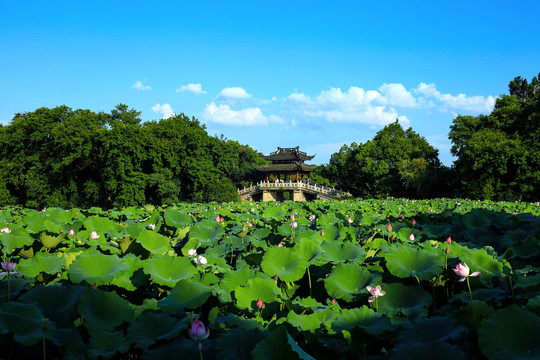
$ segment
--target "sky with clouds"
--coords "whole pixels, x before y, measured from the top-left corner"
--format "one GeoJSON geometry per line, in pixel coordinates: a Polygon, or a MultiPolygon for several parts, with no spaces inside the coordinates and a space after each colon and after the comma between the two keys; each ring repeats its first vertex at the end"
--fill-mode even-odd
{"type": "Polygon", "coordinates": [[[155,120],[183,113],[204,123],[210,135],[222,135],[268,153],[279,147],[299,147],[315,156],[314,164],[325,163],[343,144],[362,143],[372,138],[385,125],[397,120],[405,127],[411,127],[438,149],[443,163],[452,165],[448,132],[456,115],[490,114],[498,95],[506,93],[508,82],[518,75],[530,79],[540,73],[540,30],[533,14],[540,13],[540,2],[531,0],[514,2],[491,0],[442,2],[426,1],[390,1],[383,2],[329,1],[154,1],[61,1],[32,1],[4,3],[0,15],[0,123],[8,124],[15,114],[58,105],[108,112],[121,102],[141,112],[143,120],[155,120]]]}

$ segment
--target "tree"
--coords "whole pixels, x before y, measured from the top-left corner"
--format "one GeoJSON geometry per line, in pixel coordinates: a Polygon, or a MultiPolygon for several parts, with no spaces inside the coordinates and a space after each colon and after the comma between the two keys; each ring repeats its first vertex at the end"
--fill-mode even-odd
{"type": "Polygon", "coordinates": [[[404,130],[397,120],[379,131],[373,139],[361,144],[344,145],[339,152],[332,155],[329,163],[322,172],[329,180],[337,183],[340,188],[346,189],[356,196],[371,197],[404,196],[412,197],[416,196],[423,197],[431,196],[431,184],[441,166],[438,156],[438,151],[434,148],[422,137],[411,129],[404,130]]]}
{"type": "Polygon", "coordinates": [[[502,200],[513,200],[520,199],[534,201],[538,200],[540,193],[540,85],[537,77],[533,77],[531,83],[517,76],[509,85],[509,95],[502,95],[496,101],[494,109],[490,115],[468,116],[456,116],[450,129],[449,138],[453,145],[450,152],[458,159],[454,162],[456,194],[463,197],[502,200]]]}

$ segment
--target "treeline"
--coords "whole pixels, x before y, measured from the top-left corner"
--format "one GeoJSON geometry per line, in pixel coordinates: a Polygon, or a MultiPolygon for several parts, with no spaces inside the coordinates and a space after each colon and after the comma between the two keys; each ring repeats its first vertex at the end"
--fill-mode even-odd
{"type": "Polygon", "coordinates": [[[73,110],[65,106],[38,109],[32,112],[16,114],[10,124],[0,127],[0,204],[17,204],[32,208],[57,206],[67,208],[72,206],[81,207],[97,206],[106,208],[148,204],[171,204],[183,201],[199,202],[208,201],[230,201],[238,199],[236,188],[256,181],[253,165],[265,163],[260,154],[250,147],[222,138],[209,136],[204,125],[194,118],[189,118],[181,114],[166,119],[142,123],[139,112],[120,104],[109,113],[86,110],[73,110]]]}
{"type": "Polygon", "coordinates": [[[514,200],[540,201],[540,74],[530,82],[518,76],[509,85],[509,94],[498,97],[492,114],[476,116],[457,116],[450,127],[449,138],[452,144],[451,153],[458,158],[451,168],[442,166],[438,158],[438,151],[410,128],[405,130],[396,122],[385,127],[371,140],[363,144],[344,145],[339,152],[332,155],[328,164],[317,168],[314,175],[326,179],[333,185],[350,191],[353,195],[368,198],[383,198],[388,196],[416,198],[447,197],[459,197],[475,199],[516,201],[514,200]]]}

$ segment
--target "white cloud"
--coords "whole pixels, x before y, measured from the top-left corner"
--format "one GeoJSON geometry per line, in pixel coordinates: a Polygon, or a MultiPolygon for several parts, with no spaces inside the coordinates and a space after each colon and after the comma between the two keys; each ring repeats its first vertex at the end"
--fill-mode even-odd
{"type": "Polygon", "coordinates": [[[446,112],[487,113],[491,112],[494,108],[496,97],[490,96],[486,97],[480,96],[468,96],[464,94],[459,94],[456,96],[449,94],[443,94],[435,88],[435,84],[420,83],[413,91],[418,97],[418,102],[422,104],[425,107],[435,107],[442,112],[446,112]]]}
{"type": "Polygon", "coordinates": [[[259,125],[266,125],[270,122],[275,122],[280,123],[284,121],[279,117],[271,114],[269,117],[264,116],[260,108],[256,107],[242,109],[237,111],[231,109],[229,105],[223,104],[217,105],[213,102],[205,107],[202,117],[206,121],[230,125],[248,126],[259,125]]]}
{"type": "Polygon", "coordinates": [[[300,93],[292,93],[286,100],[289,104],[290,111],[294,113],[299,113],[308,118],[322,118],[332,122],[341,122],[362,123],[372,125],[383,126],[392,122],[399,118],[404,124],[408,126],[408,119],[404,116],[399,116],[398,112],[392,107],[387,106],[388,103],[405,103],[410,104],[410,100],[406,101],[407,97],[400,93],[398,88],[390,85],[382,89],[390,95],[387,99],[377,91],[371,90],[367,91],[361,88],[353,87],[344,92],[338,88],[332,88],[325,90],[313,97],[300,93]]]}
{"type": "Polygon", "coordinates": [[[176,92],[185,92],[185,91],[193,93],[198,95],[205,94],[208,92],[202,90],[202,85],[200,84],[193,84],[191,83],[187,85],[183,85],[178,89],[176,89],[176,92]]]}
{"type": "Polygon", "coordinates": [[[165,103],[161,106],[158,102],[156,105],[152,107],[153,111],[162,115],[162,119],[166,119],[171,117],[175,115],[173,110],[169,103],[165,103]]]}
{"type": "Polygon", "coordinates": [[[240,87],[229,87],[222,89],[222,90],[218,96],[219,98],[234,99],[245,99],[251,97],[251,95],[246,92],[246,90],[240,87]]]}
{"type": "Polygon", "coordinates": [[[141,81],[137,81],[130,87],[137,90],[150,90],[152,89],[151,86],[145,86],[141,81]]]}
{"type": "Polygon", "coordinates": [[[382,104],[391,106],[402,107],[414,107],[417,105],[416,100],[412,94],[401,84],[394,83],[396,84],[384,84],[378,89],[382,96],[377,98],[382,104]]]}

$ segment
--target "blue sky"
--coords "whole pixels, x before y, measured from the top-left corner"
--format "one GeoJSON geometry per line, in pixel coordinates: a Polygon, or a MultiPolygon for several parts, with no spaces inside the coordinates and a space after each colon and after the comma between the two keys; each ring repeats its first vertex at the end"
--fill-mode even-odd
{"type": "Polygon", "coordinates": [[[449,128],[456,115],[474,115],[491,112],[496,96],[507,92],[508,82],[518,75],[530,79],[540,72],[540,30],[535,19],[540,11],[540,1],[396,1],[374,2],[352,1],[288,1],[51,1],[3,2],[0,17],[0,122],[7,125],[16,113],[60,105],[108,112],[121,102],[141,112],[143,120],[153,120],[181,113],[197,118],[206,125],[210,135],[220,134],[268,154],[279,147],[299,146],[310,154],[317,154],[313,163],[325,163],[342,145],[370,140],[384,125],[399,119],[405,127],[410,126],[440,151],[440,160],[451,166],[449,128]]]}

